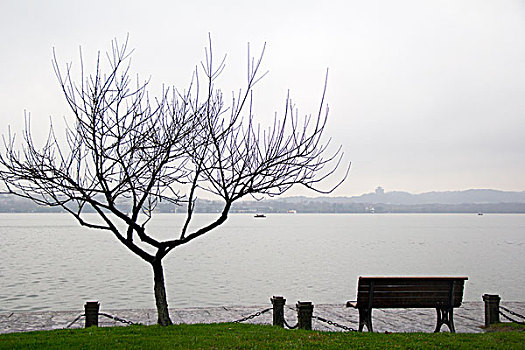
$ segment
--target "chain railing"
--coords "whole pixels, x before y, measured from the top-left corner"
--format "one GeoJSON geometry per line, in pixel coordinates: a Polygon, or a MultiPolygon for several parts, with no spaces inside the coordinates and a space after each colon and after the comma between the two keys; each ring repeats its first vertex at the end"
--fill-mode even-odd
{"type": "Polygon", "coordinates": [[[138,323],[123,319],[119,317],[111,315],[104,313],[99,313],[99,315],[104,316],[108,318],[110,318],[118,322],[119,322],[130,325],[141,325],[141,323],[138,323]]]}
{"type": "Polygon", "coordinates": [[[285,320],[287,319],[283,319],[284,325],[289,329],[296,329],[298,327],[299,323],[297,323],[293,326],[289,325],[287,321],[285,320]]]}
{"type": "Polygon", "coordinates": [[[273,309],[271,308],[267,308],[265,309],[250,315],[237,320],[233,321],[233,323],[238,323],[245,322],[245,321],[253,319],[260,316],[269,311],[273,309]]]}
{"type": "MultiPolygon", "coordinates": [[[[141,323],[131,322],[133,321],[126,320],[122,318],[105,313],[100,313],[99,311],[98,315],[101,316],[102,316],[115,320],[115,321],[130,325],[141,325],[141,323]]],[[[70,323],[68,324],[66,328],[69,328],[83,317],[85,317],[85,314],[82,314],[77,317],[70,323]]]]}
{"type": "MultiPolygon", "coordinates": [[[[334,327],[342,329],[346,331],[357,331],[356,329],[341,324],[334,321],[329,320],[320,316],[314,315],[312,315],[311,318],[327,324],[334,327]]],[[[298,327],[298,324],[292,327],[284,320],[285,325],[290,329],[294,329],[298,327]]],[[[288,309],[295,311],[297,311],[296,307],[287,306],[288,309]]]]}
{"type": "Polygon", "coordinates": [[[312,318],[322,322],[327,323],[327,324],[335,327],[340,328],[346,331],[350,331],[354,332],[357,331],[357,330],[351,327],[346,326],[330,320],[326,319],[322,317],[313,315],[312,318]]]}
{"type": "MultiPolygon", "coordinates": [[[[258,317],[272,310],[274,315],[273,324],[290,329],[294,329],[298,328],[305,329],[311,329],[311,321],[313,319],[331,326],[350,332],[358,331],[353,328],[328,319],[317,315],[312,315],[313,305],[309,302],[298,302],[296,308],[285,305],[287,308],[297,312],[297,323],[291,326],[286,320],[284,316],[285,298],[275,296],[271,299],[273,307],[266,308],[257,312],[236,320],[232,323],[241,323],[258,317]]],[[[525,320],[525,316],[522,315],[503,306],[498,305],[500,299],[498,295],[484,295],[483,298],[485,302],[485,322],[487,327],[492,323],[499,322],[499,315],[516,324],[525,325],[525,322],[517,320],[509,315],[525,320]]],[[[98,325],[98,316],[103,316],[128,325],[140,325],[141,323],[130,321],[110,314],[98,312],[98,302],[88,302],[86,305],[86,313],[81,314],[68,324],[66,328],[69,328],[83,317],[86,317],[86,327],[93,325],[98,325]],[[94,310],[87,307],[92,306],[96,303],[94,310]],[[96,323],[92,323],[94,318],[96,323]]]]}
{"type": "Polygon", "coordinates": [[[68,325],[66,328],[70,328],[73,324],[77,322],[80,318],[85,317],[85,314],[81,314],[70,323],[68,325]]]}
{"type": "MultiPolygon", "coordinates": [[[[297,329],[299,325],[299,322],[298,322],[294,325],[293,326],[289,324],[286,320],[284,313],[283,314],[282,316],[283,320],[283,324],[286,328],[291,329],[297,329]]],[[[294,307],[287,305],[286,304],[286,308],[295,312],[297,312],[297,309],[294,307]]]]}
{"type": "Polygon", "coordinates": [[[513,311],[507,308],[500,305],[499,308],[499,314],[508,320],[514,323],[520,324],[521,325],[525,325],[525,322],[521,321],[517,321],[501,311],[502,310],[512,315],[520,318],[524,320],[525,320],[525,316],[524,316],[513,311]]]}
{"type": "MultiPolygon", "coordinates": [[[[314,319],[332,326],[348,331],[356,331],[354,328],[346,326],[334,321],[318,316],[312,315],[313,307],[312,302],[298,302],[295,308],[294,307],[286,306],[289,309],[297,312],[297,324],[291,325],[285,320],[284,313],[285,299],[281,297],[275,297],[271,299],[274,307],[270,307],[233,321],[233,323],[240,323],[254,319],[272,310],[274,314],[273,324],[290,329],[312,329],[312,319],[314,319]]],[[[85,304],[86,312],[81,314],[68,324],[66,328],[70,328],[74,324],[84,317],[86,318],[86,327],[93,325],[98,325],[98,316],[103,316],[128,325],[140,325],[141,323],[134,322],[112,315],[106,313],[98,312],[99,302],[89,302],[85,304]]]]}

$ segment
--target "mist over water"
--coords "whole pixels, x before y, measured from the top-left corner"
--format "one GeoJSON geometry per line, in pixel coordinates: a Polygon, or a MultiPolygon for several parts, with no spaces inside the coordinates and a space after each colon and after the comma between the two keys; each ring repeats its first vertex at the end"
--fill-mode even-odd
{"type": "MultiPolygon", "coordinates": [[[[503,300],[525,300],[525,273],[525,215],[421,214],[273,214],[264,219],[256,219],[250,214],[235,214],[220,228],[184,246],[177,248],[163,260],[169,307],[269,304],[271,295],[283,295],[291,304],[298,300],[320,303],[343,303],[356,297],[357,280],[359,276],[372,275],[378,276],[391,275],[467,276],[464,300],[480,301],[483,293],[501,294],[503,300]]],[[[151,267],[129,251],[109,233],[81,227],[67,214],[0,214],[0,312],[13,311],[80,310],[86,300],[99,300],[104,309],[155,308],[151,267]]],[[[160,239],[179,232],[184,216],[176,214],[156,214],[148,228],[160,239]]],[[[194,228],[211,221],[214,214],[195,215],[194,228]]]]}

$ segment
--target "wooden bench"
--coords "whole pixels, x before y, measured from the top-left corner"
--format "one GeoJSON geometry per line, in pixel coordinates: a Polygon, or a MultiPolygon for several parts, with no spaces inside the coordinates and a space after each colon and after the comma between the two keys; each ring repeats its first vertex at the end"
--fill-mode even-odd
{"type": "Polygon", "coordinates": [[[359,309],[359,332],[366,324],[368,331],[372,332],[372,308],[435,308],[437,312],[437,323],[435,332],[439,332],[443,324],[447,325],[451,332],[455,332],[453,320],[453,309],[461,305],[466,277],[359,277],[358,283],[357,302],[347,301],[347,307],[353,307],[359,309]]]}

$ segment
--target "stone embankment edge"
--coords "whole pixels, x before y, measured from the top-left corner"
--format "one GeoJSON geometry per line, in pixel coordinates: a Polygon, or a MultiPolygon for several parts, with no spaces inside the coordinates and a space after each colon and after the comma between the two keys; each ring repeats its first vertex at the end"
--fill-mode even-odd
{"type": "MultiPolygon", "coordinates": [[[[12,312],[0,312],[0,334],[5,333],[45,330],[64,329],[83,312],[79,310],[75,311],[12,312]]],[[[436,311],[432,309],[378,309],[373,311],[374,332],[433,332],[436,322],[436,311]]],[[[265,309],[268,305],[252,306],[195,307],[191,308],[170,309],[171,320],[176,324],[215,323],[231,322],[265,309]]],[[[464,333],[481,333],[484,322],[484,307],[483,302],[464,302],[461,307],[454,310],[454,320],[457,332],[464,333]]],[[[349,327],[358,328],[358,310],[346,308],[344,304],[322,304],[315,305],[313,314],[349,327]]],[[[156,324],[156,309],[105,309],[101,304],[101,312],[129,321],[146,325],[156,324]]],[[[266,324],[272,324],[272,313],[268,312],[247,322],[247,323],[266,324]]],[[[504,302],[503,305],[521,314],[525,314],[525,302],[504,302]]],[[[342,330],[313,319],[313,329],[323,331],[340,331],[342,330]]],[[[124,326],[127,325],[106,317],[99,317],[99,326],[124,326]]],[[[292,324],[296,323],[296,312],[290,307],[285,307],[285,319],[292,324]]],[[[70,327],[79,328],[84,327],[83,317],[70,327]]],[[[446,325],[442,329],[447,330],[446,325]]]]}

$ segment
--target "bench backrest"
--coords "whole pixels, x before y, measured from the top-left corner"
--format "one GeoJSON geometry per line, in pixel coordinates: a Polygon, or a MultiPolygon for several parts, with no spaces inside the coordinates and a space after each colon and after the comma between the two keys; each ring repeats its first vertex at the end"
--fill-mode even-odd
{"type": "Polygon", "coordinates": [[[447,307],[459,307],[462,301],[464,285],[464,281],[468,279],[467,277],[360,277],[358,284],[357,307],[380,308],[424,308],[447,307]]]}

